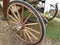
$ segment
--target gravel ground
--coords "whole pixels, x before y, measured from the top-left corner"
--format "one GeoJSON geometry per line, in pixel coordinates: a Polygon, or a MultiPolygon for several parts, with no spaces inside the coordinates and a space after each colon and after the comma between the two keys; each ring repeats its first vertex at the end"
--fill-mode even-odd
{"type": "MultiPolygon", "coordinates": [[[[24,43],[17,38],[14,33],[13,34],[11,30],[10,30],[8,25],[6,21],[2,20],[4,19],[0,17],[0,45],[30,45],[25,43],[24,43]]],[[[51,39],[46,37],[40,44],[36,44],[39,45],[60,45],[60,42],[55,42],[57,41],[51,40],[51,39]]]]}

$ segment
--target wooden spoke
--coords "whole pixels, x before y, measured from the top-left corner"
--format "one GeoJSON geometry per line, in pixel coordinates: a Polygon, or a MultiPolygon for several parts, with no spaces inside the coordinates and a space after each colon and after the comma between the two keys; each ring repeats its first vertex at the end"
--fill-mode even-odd
{"type": "Polygon", "coordinates": [[[16,19],[19,21],[18,17],[16,15],[12,9],[10,7],[10,10],[16,19]]]}
{"type": "Polygon", "coordinates": [[[21,20],[21,18],[19,13],[17,9],[17,6],[15,4],[17,15],[18,13],[18,18],[20,22],[21,20]]]}
{"type": "Polygon", "coordinates": [[[29,30],[34,32],[38,34],[39,34],[41,33],[31,28],[27,27],[24,28],[30,29],[29,30]]]}
{"type": "Polygon", "coordinates": [[[37,25],[39,23],[31,23],[29,24],[24,24],[27,25],[37,25]]]}
{"type": "Polygon", "coordinates": [[[50,5],[51,7],[56,8],[54,5],[50,5]]]}
{"type": "Polygon", "coordinates": [[[14,21],[12,21],[10,20],[11,23],[18,24],[14,21]]]}
{"type": "Polygon", "coordinates": [[[24,6],[22,6],[22,23],[24,19],[24,6]]]}
{"type": "Polygon", "coordinates": [[[18,26],[13,26],[12,29],[14,29],[18,26]]]}
{"type": "Polygon", "coordinates": [[[29,34],[26,30],[24,30],[28,37],[31,42],[33,42],[29,34]]]}
{"type": "Polygon", "coordinates": [[[17,24],[19,22],[13,17],[9,14],[8,15],[9,17],[13,19],[17,24]]]}
{"type": "Polygon", "coordinates": [[[15,35],[19,38],[21,37],[17,34],[15,35]]]}
{"type": "Polygon", "coordinates": [[[22,32],[24,31],[20,30],[20,36],[22,36],[22,32]]]}
{"type": "Polygon", "coordinates": [[[54,5],[53,8],[56,8],[54,5]]]}
{"type": "Polygon", "coordinates": [[[27,29],[28,34],[29,32],[30,34],[34,39],[38,40],[38,38],[32,33],[28,30],[27,29]]]}
{"type": "Polygon", "coordinates": [[[25,24],[32,14],[31,12],[30,14],[26,19],[23,24],[25,24]]]}
{"type": "Polygon", "coordinates": [[[24,30],[23,34],[24,33],[25,40],[27,40],[26,34],[24,30]]]}

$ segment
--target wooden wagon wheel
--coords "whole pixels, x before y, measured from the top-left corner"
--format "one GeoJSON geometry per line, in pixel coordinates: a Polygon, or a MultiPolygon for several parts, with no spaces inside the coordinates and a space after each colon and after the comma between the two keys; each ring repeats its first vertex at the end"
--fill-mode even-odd
{"type": "Polygon", "coordinates": [[[58,12],[58,7],[57,2],[55,6],[51,5],[50,4],[51,8],[55,8],[54,9],[50,9],[50,12],[47,14],[49,15],[47,19],[49,20],[47,21],[50,21],[55,18],[58,12]]]}
{"type": "Polygon", "coordinates": [[[45,26],[43,21],[41,17],[35,9],[35,8],[32,7],[29,3],[22,1],[14,1],[10,3],[7,8],[7,18],[9,26],[12,30],[16,30],[16,32],[15,32],[17,37],[23,41],[30,44],[36,44],[42,41],[43,38],[45,33],[45,26]],[[29,19],[36,20],[34,22],[30,22],[28,21],[29,19]]]}

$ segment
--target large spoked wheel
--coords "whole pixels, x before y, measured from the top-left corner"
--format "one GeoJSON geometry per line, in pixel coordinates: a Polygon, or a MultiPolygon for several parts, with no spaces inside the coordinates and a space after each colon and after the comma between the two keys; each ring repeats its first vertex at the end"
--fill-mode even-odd
{"type": "Polygon", "coordinates": [[[41,17],[37,11],[36,12],[35,8],[32,7],[29,3],[22,1],[15,1],[11,2],[8,6],[7,11],[7,18],[9,26],[12,30],[15,30],[16,36],[23,41],[30,44],[36,44],[42,41],[43,38],[45,33],[45,26],[43,21],[41,17]],[[31,19],[35,21],[31,22],[28,20],[31,19]]]}

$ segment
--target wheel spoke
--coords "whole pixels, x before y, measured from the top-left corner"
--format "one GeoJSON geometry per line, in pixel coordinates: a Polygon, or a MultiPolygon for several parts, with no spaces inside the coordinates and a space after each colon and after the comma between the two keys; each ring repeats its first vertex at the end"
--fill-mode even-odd
{"type": "Polygon", "coordinates": [[[17,6],[15,4],[16,11],[18,15],[19,23],[21,20],[21,18],[19,13],[17,9],[17,6]]]}
{"type": "Polygon", "coordinates": [[[22,6],[22,23],[24,19],[24,6],[22,6]]]}
{"type": "Polygon", "coordinates": [[[30,14],[26,19],[23,24],[24,25],[30,17],[32,14],[31,12],[30,14]]]}
{"type": "Polygon", "coordinates": [[[10,7],[10,10],[16,19],[19,20],[18,18],[12,9],[10,7]]]}
{"type": "Polygon", "coordinates": [[[27,25],[38,25],[38,23],[30,23],[28,24],[24,24],[27,25]]]}
{"type": "Polygon", "coordinates": [[[33,42],[29,34],[26,30],[24,30],[28,37],[31,42],[33,42]]]}
{"type": "Polygon", "coordinates": [[[11,21],[10,19],[10,22],[17,25],[18,24],[14,21],[11,21]]]}
{"type": "Polygon", "coordinates": [[[21,29],[20,32],[20,36],[22,36],[23,31],[21,29]]]}
{"type": "Polygon", "coordinates": [[[13,19],[17,24],[19,22],[13,17],[9,14],[8,15],[9,17],[13,19]]]}
{"type": "Polygon", "coordinates": [[[30,29],[29,30],[34,32],[38,34],[39,34],[41,33],[31,28],[27,27],[24,28],[30,29]]]}
{"type": "Polygon", "coordinates": [[[28,30],[27,31],[34,39],[38,40],[38,38],[32,33],[28,30]]]}
{"type": "Polygon", "coordinates": [[[14,29],[18,26],[13,26],[12,29],[14,29]]]}
{"type": "Polygon", "coordinates": [[[24,30],[24,35],[26,41],[27,39],[27,37],[25,32],[24,30]]]}
{"type": "Polygon", "coordinates": [[[11,28],[13,29],[17,27],[17,23],[16,22],[10,21],[10,24],[11,22],[13,27],[11,28]]]}
{"type": "Polygon", "coordinates": [[[56,8],[54,5],[50,5],[51,7],[56,8]]]}

